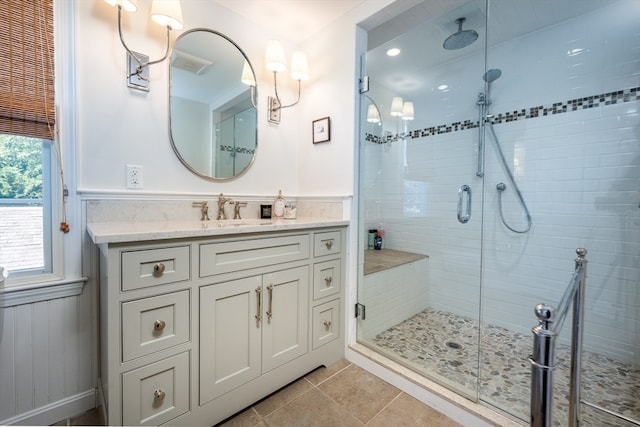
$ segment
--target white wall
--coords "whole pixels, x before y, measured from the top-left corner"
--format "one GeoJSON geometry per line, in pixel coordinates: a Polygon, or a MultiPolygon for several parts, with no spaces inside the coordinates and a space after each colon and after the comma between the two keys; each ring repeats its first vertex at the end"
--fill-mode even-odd
{"type": "MultiPolygon", "coordinates": [[[[185,28],[206,27],[226,34],[245,50],[253,65],[258,79],[258,147],[256,160],[248,172],[239,179],[222,183],[210,182],[194,175],[181,165],[171,149],[167,128],[167,64],[151,66],[151,90],[147,93],[128,89],[125,83],[125,52],[120,43],[116,28],[116,10],[100,0],[78,2],[78,69],[79,81],[78,117],[80,156],[79,163],[79,190],[85,194],[120,193],[129,195],[154,194],[215,194],[222,191],[229,194],[276,195],[279,188],[289,195],[318,195],[347,196],[353,194],[353,138],[355,126],[353,118],[355,79],[355,24],[392,0],[374,1],[350,13],[325,30],[298,46],[291,41],[283,40],[289,57],[294,49],[305,50],[309,57],[311,79],[303,83],[301,104],[283,111],[280,125],[269,124],[266,119],[266,97],[273,94],[272,75],[264,68],[263,58],[266,41],[277,36],[209,1],[182,0],[185,28]],[[332,120],[332,142],[313,146],[311,142],[311,120],[329,115],[332,120]],[[143,165],[144,169],[144,189],[128,192],[125,187],[125,164],[143,165]]],[[[137,13],[123,13],[123,29],[125,40],[132,50],[145,52],[153,59],[161,55],[164,32],[149,19],[149,2],[141,1],[137,13]]],[[[295,97],[295,87],[287,74],[278,80],[281,97],[287,102],[295,97]]],[[[172,38],[181,32],[173,31],[172,38]]]]}
{"type": "MultiPolygon", "coordinates": [[[[612,104],[596,98],[597,107],[508,122],[503,118],[494,128],[533,217],[532,232],[521,236],[506,230],[499,219],[495,184],[502,181],[512,188],[498,159],[492,139],[488,134],[484,182],[475,176],[478,130],[474,128],[380,145],[369,143],[365,155],[372,168],[365,171],[366,196],[375,199],[367,223],[384,223],[387,246],[430,255],[430,305],[475,318],[481,295],[483,320],[527,334],[535,322],[533,306],[541,301],[557,304],[571,275],[576,247],[587,247],[589,264],[585,342],[587,348],[624,361],[637,361],[640,354],[638,287],[640,280],[640,187],[639,102],[636,91],[612,104]],[[404,187],[406,180],[418,181],[426,187],[423,216],[410,218],[402,208],[410,198],[404,187]],[[473,219],[463,226],[456,219],[457,190],[462,183],[473,186],[473,219]],[[480,286],[480,234],[483,227],[482,290],[480,286]]],[[[495,115],[534,108],[585,97],[640,87],[639,2],[621,0],[595,12],[489,48],[487,68],[500,68],[503,76],[492,85],[491,110],[495,115]],[[567,56],[568,50],[579,47],[586,49],[582,55],[567,56]]],[[[455,92],[415,109],[424,119],[411,122],[410,131],[467,119],[477,121],[476,94],[482,90],[483,59],[479,53],[448,64],[446,69],[424,71],[432,76],[451,69],[449,79],[455,83],[477,82],[475,87],[466,86],[466,101],[458,106],[455,92]],[[458,115],[454,120],[446,114],[453,106],[458,115]]],[[[505,194],[505,215],[516,229],[526,226],[513,192],[508,190],[505,194]]]]}

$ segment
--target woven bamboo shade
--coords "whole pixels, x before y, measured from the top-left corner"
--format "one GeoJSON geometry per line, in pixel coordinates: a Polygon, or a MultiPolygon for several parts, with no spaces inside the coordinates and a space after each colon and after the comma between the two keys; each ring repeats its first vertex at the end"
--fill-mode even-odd
{"type": "Polygon", "coordinates": [[[0,0],[0,132],[53,140],[55,122],[54,75],[53,0],[0,0]]]}

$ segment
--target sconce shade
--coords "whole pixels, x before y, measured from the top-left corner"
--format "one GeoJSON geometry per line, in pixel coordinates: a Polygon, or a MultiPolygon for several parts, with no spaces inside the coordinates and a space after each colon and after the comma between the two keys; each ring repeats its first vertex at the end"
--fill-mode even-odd
{"type": "Polygon", "coordinates": [[[125,11],[129,12],[133,12],[137,11],[137,0],[105,0],[106,3],[112,6],[121,6],[125,11]]]}
{"type": "Polygon", "coordinates": [[[309,77],[309,73],[307,59],[305,54],[301,52],[297,51],[292,54],[291,71],[291,77],[295,80],[307,80],[309,77]]]}
{"type": "Polygon", "coordinates": [[[286,62],[285,57],[284,50],[282,46],[279,41],[274,40],[270,40],[267,44],[265,58],[265,64],[267,69],[273,72],[282,72],[286,70],[286,62]]]}
{"type": "Polygon", "coordinates": [[[155,22],[164,27],[168,26],[172,29],[183,29],[183,22],[181,6],[179,0],[153,0],[151,10],[151,19],[155,22]]]}
{"type": "Polygon", "coordinates": [[[375,105],[369,105],[367,113],[367,122],[372,123],[379,123],[380,119],[378,110],[375,105]]]}
{"type": "Polygon", "coordinates": [[[246,60],[245,59],[244,63],[241,76],[241,82],[249,86],[255,86],[256,84],[251,68],[246,60]]]}
{"type": "Polygon", "coordinates": [[[403,106],[402,113],[402,120],[414,120],[414,106],[413,102],[405,102],[403,106]]]}
{"type": "Polygon", "coordinates": [[[402,116],[403,106],[403,99],[400,97],[394,97],[392,100],[391,108],[390,113],[392,116],[396,116],[398,117],[402,116]]]}

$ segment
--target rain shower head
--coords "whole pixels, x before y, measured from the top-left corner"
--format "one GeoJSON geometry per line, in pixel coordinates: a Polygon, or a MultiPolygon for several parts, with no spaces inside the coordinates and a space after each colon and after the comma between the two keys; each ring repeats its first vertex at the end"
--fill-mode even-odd
{"type": "Polygon", "coordinates": [[[478,33],[473,30],[462,30],[462,26],[466,19],[467,18],[461,17],[455,21],[458,26],[458,31],[446,38],[443,44],[443,48],[447,50],[454,50],[463,48],[471,44],[476,41],[478,37],[478,33]]]}
{"type": "Polygon", "coordinates": [[[483,76],[484,81],[488,83],[490,83],[496,80],[500,77],[502,73],[500,69],[489,69],[483,76]]]}

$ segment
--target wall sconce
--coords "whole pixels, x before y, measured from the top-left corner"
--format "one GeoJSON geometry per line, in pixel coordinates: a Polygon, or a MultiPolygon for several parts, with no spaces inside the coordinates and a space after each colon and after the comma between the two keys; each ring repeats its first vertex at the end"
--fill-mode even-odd
{"type": "Polygon", "coordinates": [[[250,94],[251,102],[254,108],[257,108],[256,97],[256,92],[255,90],[256,84],[251,66],[246,59],[243,64],[241,75],[241,82],[246,85],[250,86],[250,94]]]}
{"type": "Polygon", "coordinates": [[[403,113],[402,114],[403,106],[403,99],[400,97],[394,97],[392,100],[390,112],[391,116],[397,117],[401,117],[403,113]]]}
{"type": "Polygon", "coordinates": [[[414,120],[414,106],[413,102],[404,102],[402,109],[402,120],[408,121],[413,120],[414,120]]]}
{"type": "Polygon", "coordinates": [[[273,72],[275,97],[268,96],[268,121],[274,123],[280,123],[281,114],[281,110],[295,105],[300,101],[301,81],[309,79],[307,57],[301,52],[294,52],[292,56],[291,67],[291,77],[298,82],[298,92],[296,101],[287,105],[283,105],[278,93],[277,84],[277,74],[286,71],[286,62],[283,47],[277,40],[272,40],[267,43],[265,58],[265,64],[268,69],[273,72]]]}
{"type": "Polygon", "coordinates": [[[162,58],[152,61],[149,60],[149,56],[132,51],[126,44],[123,38],[121,25],[123,9],[128,12],[133,12],[137,11],[137,0],[105,0],[105,2],[118,8],[118,29],[120,40],[127,53],[127,77],[128,87],[140,90],[149,91],[149,73],[148,66],[164,61],[168,56],[170,48],[170,31],[173,29],[183,29],[181,5],[179,0],[153,0],[151,10],[151,19],[160,25],[166,27],[166,31],[167,45],[165,54],[162,58]]]}
{"type": "Polygon", "coordinates": [[[414,111],[414,106],[413,102],[404,102],[401,97],[394,97],[392,100],[390,112],[391,116],[399,117],[406,121],[414,120],[415,116],[414,111]]]}
{"type": "Polygon", "coordinates": [[[367,122],[376,124],[380,122],[380,117],[379,112],[375,105],[372,104],[368,106],[367,115],[367,122]]]}

